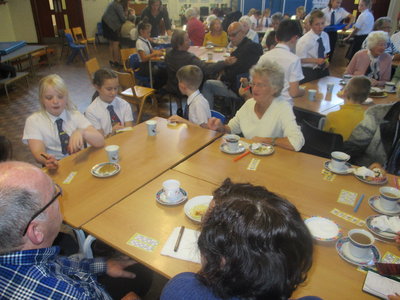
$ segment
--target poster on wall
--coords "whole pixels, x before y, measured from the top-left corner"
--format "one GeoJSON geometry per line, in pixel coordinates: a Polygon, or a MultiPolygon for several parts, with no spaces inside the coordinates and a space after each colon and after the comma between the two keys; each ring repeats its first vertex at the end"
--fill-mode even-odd
{"type": "Polygon", "coordinates": [[[314,8],[321,9],[327,7],[329,3],[329,0],[313,0],[312,3],[313,1],[312,5],[313,3],[313,10],[314,8]]]}

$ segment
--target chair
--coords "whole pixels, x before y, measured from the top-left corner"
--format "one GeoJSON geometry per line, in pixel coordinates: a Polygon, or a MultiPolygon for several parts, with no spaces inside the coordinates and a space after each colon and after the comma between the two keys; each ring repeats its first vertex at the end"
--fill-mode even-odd
{"type": "Polygon", "coordinates": [[[213,110],[211,110],[211,117],[214,117],[220,119],[223,124],[225,124],[226,119],[225,115],[224,115],[221,113],[217,111],[213,110]]]}
{"type": "Polygon", "coordinates": [[[96,71],[100,69],[100,66],[98,62],[97,58],[93,58],[91,59],[86,61],[85,64],[87,72],[91,81],[92,81],[93,77],[93,75],[96,71]]]}
{"type": "Polygon", "coordinates": [[[135,80],[131,73],[114,72],[118,75],[119,82],[121,89],[120,96],[130,103],[131,103],[137,106],[138,115],[136,123],[140,123],[143,112],[144,105],[147,98],[149,97],[153,100],[153,105],[156,105],[156,110],[158,111],[157,103],[157,99],[156,99],[154,94],[156,90],[146,87],[138,86],[135,84],[135,80]],[[131,87],[132,95],[121,94],[121,92],[131,87]]]}
{"type": "Polygon", "coordinates": [[[294,106],[293,111],[296,117],[297,124],[300,126],[302,125],[304,121],[306,121],[313,126],[317,128],[322,129],[325,121],[325,117],[322,115],[318,113],[310,111],[294,106]]]}
{"type": "Polygon", "coordinates": [[[305,140],[305,144],[301,150],[302,152],[322,157],[329,158],[332,151],[341,151],[343,147],[343,140],[342,135],[323,131],[315,127],[308,122],[303,120],[302,125],[302,130],[305,140]]]}
{"type": "Polygon", "coordinates": [[[97,25],[97,32],[95,34],[95,38],[98,44],[100,44],[100,37],[103,37],[103,31],[102,22],[98,22],[97,25]]]}
{"type": "Polygon", "coordinates": [[[85,37],[82,31],[81,27],[76,27],[72,28],[72,31],[76,42],[80,44],[85,45],[88,51],[88,43],[89,43],[93,44],[95,51],[97,51],[95,38],[93,37],[89,38],[85,37]]]}
{"type": "Polygon", "coordinates": [[[129,55],[129,59],[130,65],[134,73],[135,78],[138,80],[139,84],[149,87],[151,86],[150,81],[150,77],[149,77],[138,75],[138,72],[140,68],[140,64],[139,55],[136,53],[129,55]]]}
{"type": "Polygon", "coordinates": [[[87,59],[85,51],[84,53],[85,46],[83,45],[79,45],[75,44],[73,38],[71,34],[66,33],[65,36],[68,42],[69,48],[71,49],[71,53],[68,57],[67,62],[67,64],[71,63],[75,57],[78,53],[84,63],[87,59]]]}
{"type": "Polygon", "coordinates": [[[130,56],[131,55],[138,52],[137,51],[136,48],[127,48],[123,49],[120,49],[121,58],[124,71],[127,72],[131,73],[134,77],[134,71],[132,68],[128,67],[126,63],[130,56]]]}

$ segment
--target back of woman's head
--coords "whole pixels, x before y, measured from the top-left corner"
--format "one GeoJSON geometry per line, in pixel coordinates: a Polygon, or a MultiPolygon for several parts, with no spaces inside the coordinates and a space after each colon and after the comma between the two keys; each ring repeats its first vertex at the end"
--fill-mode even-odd
{"type": "Polygon", "coordinates": [[[246,184],[234,184],[228,179],[214,193],[215,207],[205,216],[198,242],[204,265],[198,275],[201,281],[212,289],[215,294],[220,297],[236,297],[256,299],[288,299],[297,286],[305,280],[307,272],[311,266],[313,245],[310,233],[301,218],[297,210],[291,203],[268,191],[263,187],[246,184]]]}

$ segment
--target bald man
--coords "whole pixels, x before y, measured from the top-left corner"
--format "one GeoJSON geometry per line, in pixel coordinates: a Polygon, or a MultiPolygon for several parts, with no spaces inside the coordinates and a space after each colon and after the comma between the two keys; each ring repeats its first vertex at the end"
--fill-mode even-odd
{"type": "MultiPolygon", "coordinates": [[[[96,276],[107,273],[111,277],[135,278],[134,274],[123,269],[136,263],[131,260],[123,260],[83,259],[62,257],[58,255],[59,247],[51,245],[59,232],[62,219],[58,199],[62,194],[61,188],[57,185],[44,173],[38,168],[24,162],[5,162],[0,164],[0,299],[113,299],[97,281],[96,276]]],[[[131,293],[126,295],[123,299],[139,299],[131,293]]]]}
{"type": "Polygon", "coordinates": [[[221,77],[221,80],[208,80],[204,83],[202,92],[204,97],[209,101],[210,107],[213,110],[214,102],[214,97],[215,95],[240,99],[238,95],[238,80],[237,76],[244,73],[248,73],[251,67],[256,64],[259,58],[263,53],[261,45],[253,42],[247,38],[242,25],[240,22],[232,22],[228,28],[228,35],[231,45],[236,48],[231,54],[231,56],[236,57],[237,61],[233,64],[225,68],[221,77]]]}

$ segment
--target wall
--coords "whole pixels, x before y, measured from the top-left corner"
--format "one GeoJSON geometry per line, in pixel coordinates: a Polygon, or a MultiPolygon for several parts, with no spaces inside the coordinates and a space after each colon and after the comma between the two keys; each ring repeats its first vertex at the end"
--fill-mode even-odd
{"type": "Polygon", "coordinates": [[[13,0],[8,2],[11,17],[16,40],[23,40],[29,43],[37,43],[38,41],[32,12],[30,0],[13,0]]]}
{"type": "Polygon", "coordinates": [[[108,5],[112,0],[83,0],[82,3],[82,7],[84,18],[85,23],[86,35],[89,37],[94,37],[96,32],[97,32],[97,23],[102,21],[101,20],[102,16],[105,10],[108,5]]]}
{"type": "Polygon", "coordinates": [[[0,5],[0,18],[1,22],[0,31],[0,41],[15,41],[16,39],[10,14],[9,7],[8,3],[3,5],[0,5]]]}

